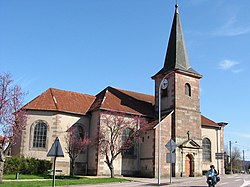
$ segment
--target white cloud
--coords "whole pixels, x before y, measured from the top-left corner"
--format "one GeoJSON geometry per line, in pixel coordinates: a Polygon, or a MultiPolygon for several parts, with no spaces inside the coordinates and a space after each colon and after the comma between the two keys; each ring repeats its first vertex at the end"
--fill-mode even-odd
{"type": "Polygon", "coordinates": [[[235,65],[239,64],[239,62],[231,60],[226,60],[228,59],[221,61],[219,64],[219,68],[223,70],[227,70],[232,69],[235,65]]]}
{"type": "Polygon", "coordinates": [[[212,35],[221,36],[236,36],[249,33],[250,31],[250,25],[239,25],[237,24],[238,22],[236,18],[236,16],[232,16],[226,23],[217,29],[212,32],[214,34],[212,35]]]}
{"type": "Polygon", "coordinates": [[[243,71],[243,69],[235,69],[237,70],[232,70],[233,73],[237,74],[243,71]]]}

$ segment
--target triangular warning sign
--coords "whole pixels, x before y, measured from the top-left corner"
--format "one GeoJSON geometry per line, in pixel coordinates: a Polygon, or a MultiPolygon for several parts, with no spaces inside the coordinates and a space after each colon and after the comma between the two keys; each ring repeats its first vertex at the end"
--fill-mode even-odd
{"type": "Polygon", "coordinates": [[[64,157],[64,155],[60,142],[58,137],[57,136],[54,142],[47,155],[48,157],[52,156],[50,157],[64,157]]]}

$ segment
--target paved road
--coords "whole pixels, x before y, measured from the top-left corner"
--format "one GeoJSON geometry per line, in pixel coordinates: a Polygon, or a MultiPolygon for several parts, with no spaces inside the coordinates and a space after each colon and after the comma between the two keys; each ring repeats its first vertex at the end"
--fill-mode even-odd
{"type": "MultiPolygon", "coordinates": [[[[250,187],[250,175],[223,175],[225,176],[221,176],[221,181],[215,186],[218,187],[250,187]]],[[[207,187],[206,180],[205,176],[204,178],[198,179],[200,178],[197,178],[192,181],[186,181],[179,183],[173,184],[173,186],[186,187],[207,187]]]]}
{"type": "MultiPolygon", "coordinates": [[[[157,179],[139,178],[129,178],[133,180],[133,182],[113,183],[106,184],[92,185],[79,185],[69,186],[72,187],[151,187],[162,186],[189,187],[207,187],[206,181],[206,177],[202,176],[204,177],[182,178],[172,178],[172,182],[170,185],[170,181],[168,177],[168,179],[161,179],[161,184],[159,185],[158,186],[157,179]]],[[[221,181],[215,186],[218,187],[250,187],[250,175],[222,175],[224,176],[219,176],[221,177],[221,181]]]]}

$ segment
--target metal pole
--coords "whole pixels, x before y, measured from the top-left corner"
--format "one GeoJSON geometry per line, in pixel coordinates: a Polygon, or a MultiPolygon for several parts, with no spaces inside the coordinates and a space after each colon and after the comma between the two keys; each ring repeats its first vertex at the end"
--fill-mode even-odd
{"type": "MultiPolygon", "coordinates": [[[[141,167],[140,156],[140,143],[138,140],[137,145],[138,146],[137,153],[137,166],[138,172],[141,167]]],[[[137,129],[140,129],[140,120],[138,119],[137,121],[139,122],[137,123],[138,125],[137,129]]]]}
{"type": "Polygon", "coordinates": [[[230,153],[230,171],[231,169],[230,173],[232,174],[232,159],[231,146],[231,141],[229,141],[229,145],[230,153]]]}
{"type": "Polygon", "coordinates": [[[158,185],[160,185],[161,179],[160,180],[161,170],[160,168],[161,164],[161,156],[160,152],[161,142],[161,85],[162,81],[159,86],[159,95],[158,93],[159,97],[158,96],[159,100],[158,98],[159,102],[158,105],[159,111],[159,115],[158,113],[159,121],[158,136],[158,185]]]}
{"type": "Polygon", "coordinates": [[[166,80],[165,79],[165,78],[168,74],[164,76],[159,85],[158,94],[158,96],[159,100],[158,98],[159,104],[158,102],[159,115],[158,113],[159,120],[158,137],[158,184],[160,185],[161,169],[161,155],[160,151],[161,145],[161,89],[166,89],[168,85],[168,81],[166,80]],[[163,88],[163,83],[165,84],[163,88]]]}
{"type": "Polygon", "coordinates": [[[243,167],[244,175],[246,173],[245,168],[245,163],[244,150],[243,151],[243,167]]]}
{"type": "MultiPolygon", "coordinates": [[[[219,139],[217,138],[219,138],[218,134],[218,130],[217,128],[216,133],[217,139],[216,137],[217,141],[217,153],[219,153],[219,139]]],[[[219,166],[219,159],[217,159],[217,170],[218,174],[220,174],[221,168],[219,166]]]]}
{"type": "Polygon", "coordinates": [[[170,185],[172,183],[171,178],[172,180],[172,142],[170,139],[170,185]]]}
{"type": "Polygon", "coordinates": [[[55,187],[55,179],[56,165],[55,167],[56,163],[56,156],[54,157],[53,170],[53,178],[52,187],[55,187]]]}

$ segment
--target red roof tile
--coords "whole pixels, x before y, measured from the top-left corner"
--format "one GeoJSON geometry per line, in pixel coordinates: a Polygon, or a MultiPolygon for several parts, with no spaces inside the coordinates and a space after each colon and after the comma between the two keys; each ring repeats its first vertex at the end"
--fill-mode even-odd
{"type": "Polygon", "coordinates": [[[201,116],[201,125],[205,126],[214,127],[219,127],[221,126],[217,123],[209,119],[202,115],[201,116]]]}
{"type": "MultiPolygon", "coordinates": [[[[114,88],[108,87],[95,96],[68,91],[51,88],[47,90],[24,106],[24,109],[31,110],[59,111],[77,114],[85,115],[89,111],[101,109],[106,110],[129,113],[130,114],[141,115],[153,118],[154,116],[154,96],[114,88]]],[[[201,125],[211,127],[220,127],[219,124],[201,115],[201,125]]],[[[155,120],[151,122],[153,126],[159,121],[155,119],[155,120]]]]}
{"type": "Polygon", "coordinates": [[[129,113],[137,115],[142,115],[150,117],[154,117],[154,96],[139,93],[135,92],[127,91],[110,87],[107,87],[106,89],[101,92],[96,96],[96,100],[93,104],[90,110],[94,110],[101,109],[110,110],[129,113]]]}
{"type": "Polygon", "coordinates": [[[91,106],[95,99],[95,98],[96,97],[85,94],[74,92],[50,88],[24,106],[24,109],[31,110],[41,110],[56,111],[67,112],[77,114],[86,114],[91,106]]]}

